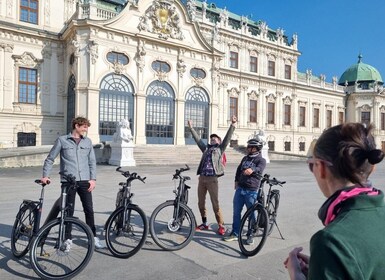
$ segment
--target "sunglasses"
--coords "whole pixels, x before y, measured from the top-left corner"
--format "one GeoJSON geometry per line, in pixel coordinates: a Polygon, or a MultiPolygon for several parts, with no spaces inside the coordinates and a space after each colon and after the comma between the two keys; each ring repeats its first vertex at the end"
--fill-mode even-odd
{"type": "Polygon", "coordinates": [[[314,165],[316,162],[317,161],[323,162],[327,166],[332,166],[334,165],[330,162],[322,159],[314,158],[308,158],[307,161],[306,161],[309,167],[309,169],[313,174],[313,169],[314,165]]]}

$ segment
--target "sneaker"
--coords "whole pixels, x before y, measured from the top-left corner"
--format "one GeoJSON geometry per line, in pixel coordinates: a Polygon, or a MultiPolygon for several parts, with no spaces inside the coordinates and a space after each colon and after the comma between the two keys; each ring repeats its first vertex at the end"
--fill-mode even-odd
{"type": "Polygon", "coordinates": [[[105,247],[101,242],[101,241],[98,237],[94,237],[95,244],[95,248],[98,249],[104,249],[105,247]]]}
{"type": "Polygon", "coordinates": [[[233,233],[231,233],[230,236],[226,237],[223,238],[223,240],[227,242],[236,241],[238,240],[238,236],[237,236],[233,233]]]}
{"type": "Polygon", "coordinates": [[[65,239],[64,246],[64,252],[67,253],[70,251],[72,245],[72,241],[71,239],[67,239],[66,241],[65,239]]]}
{"type": "Polygon", "coordinates": [[[208,230],[209,228],[209,226],[203,223],[202,224],[196,227],[197,232],[198,231],[203,230],[208,230]]]}
{"type": "Polygon", "coordinates": [[[251,245],[255,244],[254,243],[254,239],[253,236],[248,236],[247,241],[246,239],[246,244],[251,245]]]}
{"type": "Polygon", "coordinates": [[[223,234],[224,236],[226,232],[226,228],[223,226],[219,226],[218,230],[218,234],[223,236],[223,234]]]}

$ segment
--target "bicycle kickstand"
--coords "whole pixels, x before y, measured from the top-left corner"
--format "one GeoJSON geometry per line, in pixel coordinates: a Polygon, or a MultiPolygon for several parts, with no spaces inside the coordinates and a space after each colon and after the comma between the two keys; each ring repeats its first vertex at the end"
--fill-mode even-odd
{"type": "Polygon", "coordinates": [[[276,221],[275,219],[274,222],[280,235],[282,240],[286,240],[285,239],[282,234],[280,230],[276,221]]]}

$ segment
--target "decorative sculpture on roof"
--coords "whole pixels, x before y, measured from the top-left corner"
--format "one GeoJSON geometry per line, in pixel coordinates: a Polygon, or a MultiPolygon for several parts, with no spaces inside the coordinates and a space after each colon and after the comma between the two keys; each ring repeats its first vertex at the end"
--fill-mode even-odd
{"type": "Polygon", "coordinates": [[[268,31],[268,26],[266,22],[262,21],[260,21],[258,25],[259,28],[261,32],[261,35],[264,39],[267,35],[268,31]]]}
{"type": "Polygon", "coordinates": [[[159,38],[166,39],[171,38],[180,40],[184,39],[181,29],[180,24],[180,18],[175,6],[167,1],[154,1],[152,5],[146,10],[144,15],[140,18],[140,22],[138,26],[139,31],[145,30],[149,32],[158,34],[159,38]]]}
{"type": "Polygon", "coordinates": [[[196,17],[196,12],[195,1],[193,0],[187,0],[186,6],[187,8],[188,14],[191,20],[194,21],[195,21],[196,17]]]}

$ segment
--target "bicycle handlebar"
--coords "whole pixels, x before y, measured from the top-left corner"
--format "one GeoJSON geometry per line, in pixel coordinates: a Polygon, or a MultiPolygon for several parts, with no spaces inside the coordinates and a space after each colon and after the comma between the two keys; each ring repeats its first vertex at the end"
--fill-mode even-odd
{"type": "Polygon", "coordinates": [[[176,170],[174,176],[173,174],[173,179],[175,179],[179,177],[180,176],[182,175],[179,175],[183,172],[190,170],[190,168],[186,163],[185,167],[186,166],[184,169],[183,167],[181,168],[176,170]]]}
{"type": "Polygon", "coordinates": [[[49,184],[50,184],[50,181],[47,181],[47,183],[43,183],[41,179],[36,179],[35,182],[36,183],[42,186],[43,187],[44,187],[49,184]]]}
{"type": "Polygon", "coordinates": [[[280,181],[278,180],[274,177],[271,179],[269,174],[264,174],[263,177],[261,173],[254,173],[254,176],[262,180],[262,181],[267,183],[272,186],[274,185],[278,185],[282,187],[284,186],[281,186],[287,182],[285,181],[280,181]]]}
{"type": "Polygon", "coordinates": [[[116,171],[121,173],[123,176],[127,178],[127,180],[131,180],[131,181],[136,179],[141,181],[141,182],[145,183],[146,176],[142,178],[142,177],[136,174],[138,173],[135,172],[131,173],[128,171],[122,171],[120,166],[116,169],[116,171]]]}

